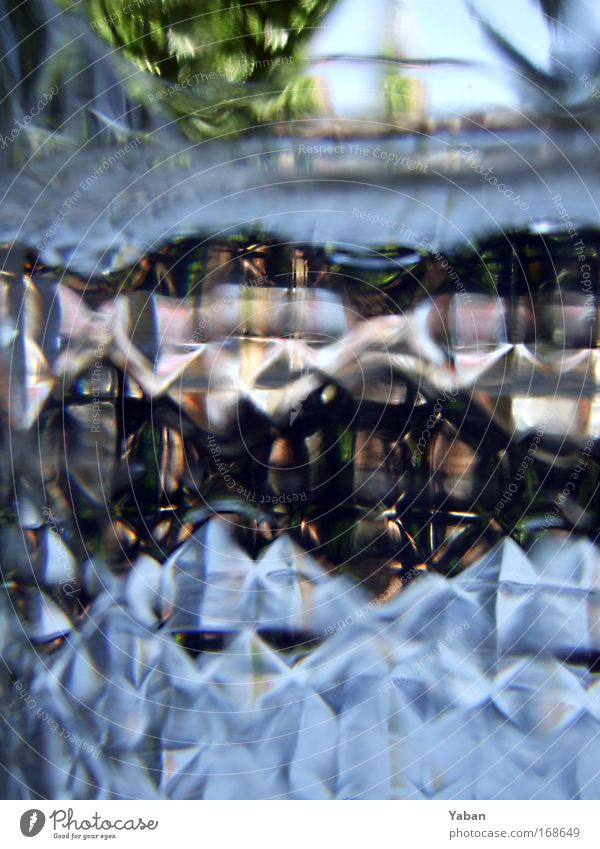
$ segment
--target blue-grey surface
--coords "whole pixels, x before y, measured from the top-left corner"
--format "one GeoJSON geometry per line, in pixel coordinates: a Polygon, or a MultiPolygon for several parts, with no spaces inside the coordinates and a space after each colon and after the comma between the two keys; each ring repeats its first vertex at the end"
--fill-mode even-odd
{"type": "Polygon", "coordinates": [[[231,539],[227,521],[217,517],[176,551],[162,570],[148,555],[139,559],[125,580],[114,580],[98,591],[83,621],[71,627],[40,593],[28,632],[43,640],[66,631],[66,641],[51,656],[41,657],[31,648],[5,597],[2,653],[18,669],[18,685],[3,679],[3,796],[67,798],[460,798],[598,798],[600,769],[593,755],[600,731],[599,682],[575,659],[599,651],[600,553],[592,543],[551,531],[527,554],[508,539],[455,579],[424,575],[384,604],[371,599],[343,579],[324,575],[313,559],[281,535],[255,563],[231,539]],[[183,613],[195,621],[177,625],[230,633],[227,646],[193,658],[157,625],[183,613]],[[271,628],[303,632],[321,643],[304,657],[291,656],[268,645],[271,628]]]}

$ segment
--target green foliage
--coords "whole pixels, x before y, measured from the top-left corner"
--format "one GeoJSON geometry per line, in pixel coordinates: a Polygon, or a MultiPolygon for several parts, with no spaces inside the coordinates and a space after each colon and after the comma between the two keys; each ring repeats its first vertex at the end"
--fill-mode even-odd
{"type": "Polygon", "coordinates": [[[265,123],[307,116],[315,111],[317,100],[314,81],[303,75],[302,43],[335,0],[269,0],[265,2],[243,3],[232,0],[215,0],[200,4],[186,0],[130,0],[124,3],[111,0],[89,0],[88,9],[91,28],[145,73],[141,79],[139,75],[131,82],[137,97],[177,125],[189,137],[194,139],[240,131],[265,123]]]}
{"type": "Polygon", "coordinates": [[[201,4],[187,0],[130,0],[124,3],[113,0],[89,0],[89,13],[93,27],[140,66],[172,82],[180,82],[206,70],[218,71],[232,83],[263,78],[270,68],[269,60],[293,56],[307,31],[318,23],[323,14],[332,4],[331,0],[320,2],[316,0],[269,0],[265,2],[243,3],[232,0],[213,0],[201,4]]]}

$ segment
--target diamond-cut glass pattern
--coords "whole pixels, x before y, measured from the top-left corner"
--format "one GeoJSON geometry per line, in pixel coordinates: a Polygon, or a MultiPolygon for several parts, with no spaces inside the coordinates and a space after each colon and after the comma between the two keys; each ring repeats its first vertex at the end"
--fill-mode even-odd
{"type": "MultiPolygon", "coordinates": [[[[145,274],[125,274],[113,297],[77,288],[43,270],[5,275],[2,291],[3,447],[11,463],[2,473],[3,616],[2,649],[14,676],[2,686],[6,709],[20,701],[15,679],[73,739],[58,734],[28,711],[15,711],[15,726],[47,759],[43,771],[20,749],[4,792],[17,797],[25,784],[41,796],[86,798],[134,796],[184,798],[232,796],[225,776],[236,772],[235,796],[284,798],[593,797],[599,787],[586,751],[598,735],[595,676],[600,666],[600,552],[590,538],[598,520],[599,374],[595,322],[575,304],[531,299],[518,279],[505,281],[506,292],[473,287],[459,293],[441,279],[427,292],[429,258],[390,257],[380,280],[315,247],[243,246],[239,243],[198,247],[175,292],[159,294],[154,274],[165,275],[165,257],[144,259],[145,274]],[[544,334],[530,335],[533,312],[539,311],[544,334]],[[378,767],[362,769],[366,751],[378,767]],[[464,765],[455,762],[458,733],[464,765]]],[[[526,249],[560,256],[560,245],[532,236],[526,249]]],[[[477,257],[462,257],[463,268],[471,268],[477,257]]]]}

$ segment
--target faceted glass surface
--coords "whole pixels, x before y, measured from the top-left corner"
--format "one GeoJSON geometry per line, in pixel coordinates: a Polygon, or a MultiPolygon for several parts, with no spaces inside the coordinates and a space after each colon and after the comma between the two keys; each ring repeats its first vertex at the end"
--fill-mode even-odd
{"type": "Polygon", "coordinates": [[[3,798],[597,799],[600,704],[600,550],[597,545],[600,417],[598,150],[598,12],[585,2],[384,2],[180,3],[137,2],[124,10],[105,0],[10,8],[3,37],[0,316],[0,571],[0,710],[5,724],[0,789],[3,798]]]}

